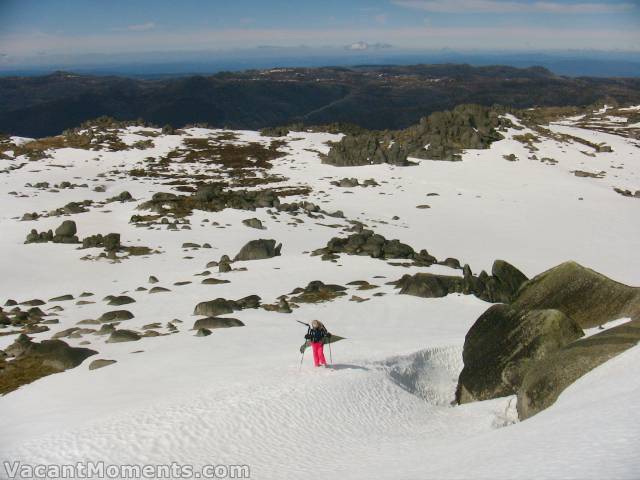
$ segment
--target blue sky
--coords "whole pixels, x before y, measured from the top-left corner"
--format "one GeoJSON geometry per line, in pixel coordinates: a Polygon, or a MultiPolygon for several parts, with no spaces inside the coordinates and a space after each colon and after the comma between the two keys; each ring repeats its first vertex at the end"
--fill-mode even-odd
{"type": "Polygon", "coordinates": [[[31,56],[134,53],[245,49],[266,45],[285,47],[300,46],[341,48],[359,41],[408,49],[500,49],[531,50],[561,49],[640,50],[640,0],[346,0],[305,1],[261,0],[0,0],[0,55],[5,59],[31,56]]]}

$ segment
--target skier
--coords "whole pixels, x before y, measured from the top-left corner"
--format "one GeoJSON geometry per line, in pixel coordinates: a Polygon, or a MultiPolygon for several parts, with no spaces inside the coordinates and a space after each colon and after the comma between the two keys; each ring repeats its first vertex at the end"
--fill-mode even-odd
{"type": "Polygon", "coordinates": [[[313,352],[314,364],[317,367],[321,365],[327,366],[323,351],[324,340],[325,338],[330,339],[331,335],[320,321],[316,320],[313,320],[309,329],[305,337],[305,339],[309,340],[313,352]]]}

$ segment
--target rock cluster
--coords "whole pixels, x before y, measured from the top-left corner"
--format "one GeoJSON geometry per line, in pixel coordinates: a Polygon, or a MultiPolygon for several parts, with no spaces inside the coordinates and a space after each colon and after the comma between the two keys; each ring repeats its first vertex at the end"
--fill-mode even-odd
{"type": "Polygon", "coordinates": [[[336,218],[344,218],[344,215],[342,211],[338,211],[331,213],[324,210],[316,204],[306,201],[299,201],[301,202],[282,203],[276,208],[280,212],[286,212],[291,215],[295,216],[299,213],[303,213],[312,218],[320,218],[320,215],[324,215],[336,218]]]}
{"type": "Polygon", "coordinates": [[[21,333],[30,334],[43,332],[49,330],[47,324],[58,323],[58,319],[47,319],[48,315],[39,308],[44,302],[37,300],[27,302],[23,302],[23,306],[31,306],[26,311],[12,301],[9,301],[4,305],[8,307],[14,307],[9,310],[5,311],[0,307],[0,329],[9,328],[19,329],[14,330],[10,333],[21,333]]]}
{"type": "Polygon", "coordinates": [[[199,210],[216,212],[228,208],[253,211],[259,208],[266,208],[277,207],[280,203],[277,193],[273,189],[255,190],[226,190],[224,184],[207,184],[199,186],[197,191],[190,196],[178,195],[171,193],[159,192],[153,195],[151,200],[143,203],[139,208],[150,210],[160,214],[166,214],[170,212],[179,215],[189,214],[192,210],[199,210]]]}
{"type": "Polygon", "coordinates": [[[372,186],[372,187],[380,185],[373,178],[367,179],[360,183],[357,178],[344,178],[337,181],[329,182],[333,185],[343,188],[366,187],[372,186]]]}
{"type": "Polygon", "coordinates": [[[76,236],[77,230],[75,222],[70,220],[66,220],[55,230],[55,234],[50,230],[46,232],[42,232],[38,233],[34,228],[26,237],[25,243],[44,243],[49,242],[74,244],[79,243],[78,237],[76,236]]]}
{"type": "Polygon", "coordinates": [[[70,202],[63,207],[54,210],[49,212],[47,216],[58,216],[69,215],[87,212],[89,211],[88,208],[93,205],[93,201],[89,200],[84,200],[80,202],[70,202]]]}
{"type": "Polygon", "coordinates": [[[334,300],[337,297],[346,295],[346,287],[332,284],[325,284],[320,281],[312,281],[305,288],[299,287],[293,290],[289,295],[296,295],[290,299],[292,302],[301,303],[315,303],[334,300]]]}
{"type": "Polygon", "coordinates": [[[502,260],[495,260],[492,269],[492,275],[488,275],[484,270],[478,276],[474,276],[469,266],[465,265],[463,269],[463,277],[442,275],[427,273],[419,273],[412,275],[405,275],[394,284],[400,289],[400,294],[405,294],[428,298],[443,297],[451,293],[472,294],[483,300],[490,302],[511,302],[522,285],[527,281],[527,277],[515,267],[502,260]]]}
{"type": "Polygon", "coordinates": [[[99,234],[87,237],[83,239],[82,244],[82,248],[104,248],[108,252],[112,252],[117,251],[121,248],[120,238],[120,234],[116,233],[110,233],[105,235],[99,234]]]}
{"type": "Polygon", "coordinates": [[[331,260],[337,258],[337,254],[362,255],[369,256],[373,258],[390,259],[411,259],[417,264],[426,266],[436,263],[436,259],[425,250],[416,253],[412,247],[403,243],[396,239],[388,240],[381,235],[375,233],[371,230],[363,229],[345,238],[335,237],[328,242],[326,247],[315,250],[312,255],[322,255],[322,260],[331,260]]]}
{"type": "Polygon", "coordinates": [[[615,187],[614,190],[617,193],[623,196],[628,197],[636,198],[640,198],[640,190],[636,190],[635,192],[631,192],[633,191],[627,189],[623,189],[615,187]]]}

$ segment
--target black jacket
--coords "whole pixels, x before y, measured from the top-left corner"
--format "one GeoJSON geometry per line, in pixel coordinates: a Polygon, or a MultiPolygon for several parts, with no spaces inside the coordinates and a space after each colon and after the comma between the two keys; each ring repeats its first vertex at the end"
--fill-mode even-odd
{"type": "Polygon", "coordinates": [[[304,339],[310,340],[312,342],[321,342],[325,337],[329,337],[332,335],[324,328],[322,327],[318,329],[310,328],[308,332],[304,339]]]}

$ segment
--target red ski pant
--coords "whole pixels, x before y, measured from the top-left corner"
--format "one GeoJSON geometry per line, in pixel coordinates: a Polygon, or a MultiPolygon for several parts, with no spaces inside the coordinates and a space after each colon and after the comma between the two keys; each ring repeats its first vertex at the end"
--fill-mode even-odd
{"type": "Polygon", "coordinates": [[[323,351],[323,342],[311,342],[310,344],[312,348],[313,354],[314,364],[315,366],[326,365],[326,362],[323,351]]]}

